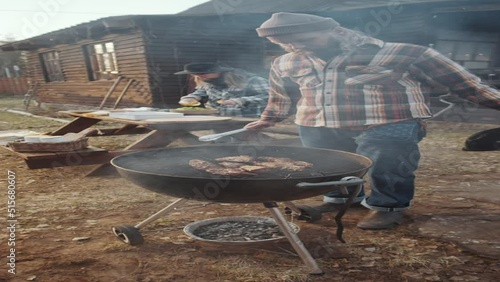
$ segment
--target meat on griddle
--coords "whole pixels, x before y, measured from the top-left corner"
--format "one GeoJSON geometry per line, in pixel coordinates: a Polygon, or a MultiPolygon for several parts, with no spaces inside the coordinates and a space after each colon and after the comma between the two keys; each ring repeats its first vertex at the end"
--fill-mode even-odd
{"type": "Polygon", "coordinates": [[[230,176],[251,176],[256,175],[251,173],[240,168],[229,168],[221,166],[217,164],[212,163],[208,161],[197,159],[193,159],[189,161],[189,165],[198,170],[210,173],[211,174],[230,176]]]}
{"type": "Polygon", "coordinates": [[[291,163],[270,162],[257,162],[259,161],[255,162],[255,165],[265,167],[271,169],[282,170],[291,171],[295,171],[297,172],[302,171],[307,167],[303,166],[295,165],[291,163]]]}
{"type": "Polygon", "coordinates": [[[259,157],[258,160],[261,161],[279,163],[286,163],[290,164],[294,166],[307,167],[312,167],[313,165],[312,163],[301,161],[294,160],[290,158],[276,157],[259,157]]]}
{"type": "Polygon", "coordinates": [[[269,168],[263,166],[253,165],[244,165],[239,168],[243,169],[244,171],[253,172],[263,172],[269,170],[269,168]]]}
{"type": "Polygon", "coordinates": [[[314,164],[303,161],[297,161],[289,158],[267,157],[260,157],[253,163],[256,165],[274,169],[284,170],[298,172],[305,170],[305,168],[312,167],[314,164]]]}
{"type": "Polygon", "coordinates": [[[224,167],[229,168],[237,168],[247,165],[247,163],[235,162],[230,162],[227,161],[223,162],[219,162],[218,164],[224,167]]]}
{"type": "Polygon", "coordinates": [[[237,156],[233,156],[217,158],[214,160],[218,163],[197,159],[189,160],[189,165],[198,170],[207,172],[212,174],[236,176],[245,176],[256,175],[256,173],[267,172],[271,170],[278,170],[298,172],[304,171],[305,169],[313,166],[313,164],[305,161],[297,161],[289,158],[269,157],[259,157],[256,159],[248,155],[241,155],[237,156]]]}
{"type": "Polygon", "coordinates": [[[240,155],[238,156],[233,156],[217,158],[216,157],[215,161],[222,162],[232,162],[245,163],[249,163],[253,161],[255,159],[251,156],[247,155],[240,155]]]}

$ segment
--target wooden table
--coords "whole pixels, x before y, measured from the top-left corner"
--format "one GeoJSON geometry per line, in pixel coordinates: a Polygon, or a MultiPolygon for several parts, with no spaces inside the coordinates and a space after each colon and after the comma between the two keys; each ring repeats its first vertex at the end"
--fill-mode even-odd
{"type": "MultiPolygon", "coordinates": [[[[176,140],[181,139],[191,145],[202,144],[192,132],[201,130],[226,131],[239,128],[256,119],[248,118],[225,117],[215,116],[186,116],[182,118],[177,118],[142,120],[133,120],[112,118],[108,116],[92,115],[90,111],[62,111],[61,113],[75,117],[75,119],[61,127],[47,134],[50,135],[63,135],[71,132],[76,133],[85,132],[85,136],[111,136],[129,134],[141,134],[139,139],[120,150],[110,150],[90,146],[83,150],[67,152],[33,153],[13,152],[25,160],[29,168],[43,168],[97,164],[108,164],[111,159],[122,154],[139,150],[165,147],[176,140]],[[104,121],[122,124],[120,128],[100,129],[95,129],[91,127],[104,121]]],[[[98,168],[89,174],[95,174],[98,168]]]]}

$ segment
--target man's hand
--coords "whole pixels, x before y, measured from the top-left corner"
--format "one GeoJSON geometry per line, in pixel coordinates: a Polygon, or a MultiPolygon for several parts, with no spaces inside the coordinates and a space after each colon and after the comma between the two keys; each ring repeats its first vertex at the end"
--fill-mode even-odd
{"type": "Polygon", "coordinates": [[[274,126],[274,122],[262,120],[257,120],[246,125],[243,127],[249,130],[259,130],[270,127],[274,126]]]}

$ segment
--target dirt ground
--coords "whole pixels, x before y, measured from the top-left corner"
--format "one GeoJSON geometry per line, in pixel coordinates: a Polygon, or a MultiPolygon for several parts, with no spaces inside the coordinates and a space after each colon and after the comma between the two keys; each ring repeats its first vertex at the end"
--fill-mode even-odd
{"type": "MultiPolygon", "coordinates": [[[[146,242],[140,246],[130,246],[119,241],[110,230],[113,226],[126,224],[135,225],[175,200],[169,196],[156,194],[134,185],[119,177],[84,177],[93,167],[87,166],[29,170],[21,159],[4,150],[0,150],[2,176],[0,182],[3,192],[3,203],[7,202],[7,176],[10,171],[15,173],[16,197],[15,274],[8,273],[9,265],[3,262],[0,274],[0,281],[234,281],[462,281],[497,281],[500,276],[499,257],[485,255],[439,237],[422,236],[414,225],[434,214],[462,214],[470,205],[499,214],[500,205],[455,197],[439,192],[438,187],[477,181],[500,183],[500,151],[488,152],[465,152],[461,150],[465,138],[480,130],[497,127],[492,124],[488,125],[434,121],[429,123],[429,134],[421,144],[422,154],[421,166],[417,174],[417,190],[414,204],[405,223],[394,230],[382,231],[364,231],[356,228],[356,223],[367,211],[362,207],[351,208],[344,217],[346,244],[339,242],[335,236],[336,226],[332,214],[324,214],[320,221],[309,223],[286,217],[301,227],[299,236],[325,274],[320,276],[310,275],[302,262],[288,242],[284,240],[274,243],[239,246],[211,245],[194,240],[183,233],[183,227],[192,222],[215,217],[252,215],[271,216],[262,204],[222,204],[191,201],[140,230],[146,242]],[[450,206],[450,196],[455,201],[450,206]]],[[[39,126],[21,121],[28,118],[15,116],[16,122],[0,122],[0,130],[17,129],[45,130],[60,125],[55,122],[38,120],[39,126]]],[[[6,240],[12,235],[4,231],[0,236],[3,261],[8,263],[9,247],[6,240]]],[[[322,199],[318,197],[294,202],[298,204],[318,204],[322,199]]],[[[6,206],[2,203],[1,214],[7,215],[6,206]]],[[[101,142],[120,143],[119,138],[101,142]]],[[[2,112],[3,118],[12,115],[2,112]]]]}

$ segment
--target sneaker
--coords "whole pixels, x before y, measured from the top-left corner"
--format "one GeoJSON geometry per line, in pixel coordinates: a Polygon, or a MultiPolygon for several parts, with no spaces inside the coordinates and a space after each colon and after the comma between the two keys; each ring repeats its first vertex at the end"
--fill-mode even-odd
{"type": "Polygon", "coordinates": [[[404,211],[387,212],[383,211],[377,211],[371,210],[369,214],[362,219],[357,225],[357,227],[362,229],[369,230],[374,230],[389,229],[395,227],[403,222],[404,215],[404,211]]]}

